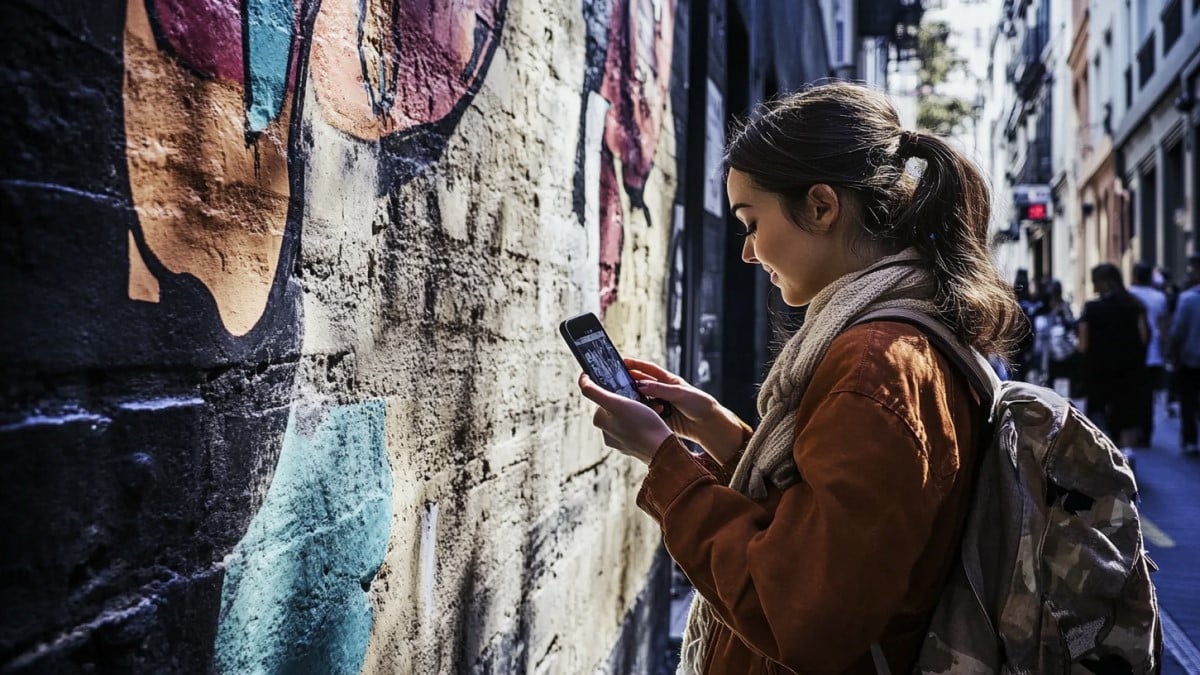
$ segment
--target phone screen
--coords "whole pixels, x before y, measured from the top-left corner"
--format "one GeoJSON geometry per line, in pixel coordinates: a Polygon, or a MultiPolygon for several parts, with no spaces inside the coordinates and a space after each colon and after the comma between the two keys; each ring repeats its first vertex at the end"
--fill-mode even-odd
{"type": "Polygon", "coordinates": [[[633,379],[619,354],[596,317],[589,313],[564,321],[560,328],[580,364],[588,375],[599,385],[608,390],[634,400],[645,402],[645,399],[635,387],[633,379]]]}

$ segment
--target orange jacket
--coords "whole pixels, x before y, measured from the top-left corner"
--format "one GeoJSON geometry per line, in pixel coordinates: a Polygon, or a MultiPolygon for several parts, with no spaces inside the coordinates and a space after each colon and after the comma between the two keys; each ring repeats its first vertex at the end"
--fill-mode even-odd
{"type": "Polygon", "coordinates": [[[974,473],[979,405],[966,380],[917,328],[897,322],[874,322],[850,328],[834,340],[799,404],[793,454],[803,480],[782,492],[773,488],[765,502],[756,502],[726,486],[733,464],[722,467],[706,456],[694,456],[673,436],[656,453],[638,496],[638,505],[660,524],[668,552],[721,618],[708,648],[708,675],[764,673],[876,673],[868,649],[878,640],[894,673],[909,673],[921,646],[928,622],[958,548],[974,473]]]}

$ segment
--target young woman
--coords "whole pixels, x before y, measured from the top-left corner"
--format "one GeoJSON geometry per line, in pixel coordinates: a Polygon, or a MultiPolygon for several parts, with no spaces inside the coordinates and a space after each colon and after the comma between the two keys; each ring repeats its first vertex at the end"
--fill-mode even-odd
{"type": "Polygon", "coordinates": [[[875,673],[885,659],[892,672],[909,672],[917,658],[932,611],[957,550],[972,483],[980,405],[963,374],[914,326],[890,320],[856,323],[856,317],[880,308],[904,308],[937,317],[964,341],[987,355],[1006,355],[1016,341],[1022,315],[1010,286],[1000,280],[988,256],[989,194],[980,173],[942,139],[901,129],[896,112],[884,96],[861,86],[840,83],[817,86],[773,102],[733,134],[726,155],[729,207],[744,227],[743,261],[761,266],[790,306],[808,306],[804,326],[784,345],[758,395],[761,424],[753,431],[708,395],[649,362],[627,360],[645,395],[670,402],[676,411],[664,422],[647,406],[610,394],[581,375],[581,392],[600,406],[593,419],[610,445],[650,465],[637,504],[660,524],[667,549],[698,591],[684,639],[681,673],[875,673]],[[706,455],[692,455],[679,439],[702,445],[706,455]]]}

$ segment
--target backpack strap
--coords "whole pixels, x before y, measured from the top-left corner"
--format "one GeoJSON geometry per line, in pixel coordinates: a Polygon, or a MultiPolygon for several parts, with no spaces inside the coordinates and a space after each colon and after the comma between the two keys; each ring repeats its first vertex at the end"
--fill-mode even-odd
{"type": "MultiPolygon", "coordinates": [[[[980,398],[985,413],[986,429],[993,421],[994,404],[998,397],[1002,383],[990,364],[984,356],[958,339],[943,322],[925,313],[901,308],[884,308],[867,312],[854,320],[851,325],[857,325],[874,321],[894,321],[908,324],[920,329],[927,338],[966,378],[980,398]]],[[[973,593],[979,598],[979,589],[983,588],[977,551],[970,560],[963,560],[963,566],[973,593]]],[[[878,641],[871,644],[871,654],[878,675],[891,675],[878,641]]],[[[985,434],[981,430],[981,439],[985,434]]]]}
{"type": "Polygon", "coordinates": [[[983,355],[976,350],[966,345],[955,336],[943,322],[923,312],[900,308],[884,308],[871,311],[856,318],[851,325],[857,325],[874,321],[896,321],[916,326],[951,363],[967,377],[969,383],[980,397],[986,409],[990,409],[995,400],[1001,384],[999,377],[983,355]]]}

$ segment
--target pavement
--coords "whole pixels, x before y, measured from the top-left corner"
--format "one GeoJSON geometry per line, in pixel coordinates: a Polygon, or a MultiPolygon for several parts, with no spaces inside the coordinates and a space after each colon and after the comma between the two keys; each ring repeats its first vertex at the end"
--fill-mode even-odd
{"type": "MultiPolygon", "coordinates": [[[[1145,543],[1151,557],[1160,569],[1152,576],[1157,590],[1164,636],[1163,675],[1200,675],[1200,577],[1200,454],[1183,454],[1180,450],[1179,419],[1168,415],[1164,405],[1160,405],[1156,417],[1156,424],[1150,448],[1136,449],[1136,470],[1145,543]]],[[[671,652],[659,672],[674,672],[682,632],[691,598],[691,590],[676,569],[675,590],[670,619],[671,652]]]]}
{"type": "Polygon", "coordinates": [[[1165,406],[1159,406],[1151,448],[1136,450],[1136,471],[1145,544],[1151,557],[1160,568],[1153,578],[1158,595],[1164,634],[1164,675],[1200,675],[1200,571],[1200,454],[1184,454],[1180,452],[1179,419],[1166,414],[1165,406]]]}

